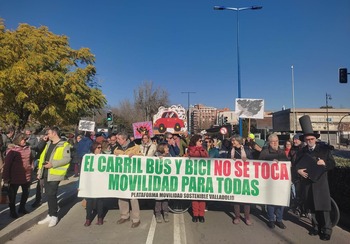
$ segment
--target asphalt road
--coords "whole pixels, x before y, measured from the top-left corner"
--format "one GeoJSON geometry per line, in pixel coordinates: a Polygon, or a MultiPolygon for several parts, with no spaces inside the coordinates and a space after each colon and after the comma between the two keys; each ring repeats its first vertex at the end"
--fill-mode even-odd
{"type": "MultiPolygon", "coordinates": [[[[130,228],[131,222],[120,225],[116,223],[119,218],[119,210],[113,209],[108,211],[102,226],[95,225],[96,219],[90,227],[84,227],[85,217],[85,210],[78,200],[63,207],[60,212],[61,219],[56,227],[49,228],[45,225],[35,225],[6,243],[11,244],[20,244],[24,243],[29,244],[54,243],[104,243],[123,244],[144,243],[148,244],[155,243],[179,243],[183,244],[192,243],[201,243],[205,244],[220,243],[316,243],[322,242],[318,237],[308,235],[308,231],[310,224],[306,218],[300,221],[291,213],[285,213],[285,218],[284,222],[288,229],[282,230],[277,227],[271,230],[267,227],[265,215],[258,206],[252,212],[253,226],[247,226],[242,222],[236,226],[232,222],[232,206],[228,205],[213,205],[206,214],[206,223],[192,223],[190,213],[178,214],[170,214],[170,223],[165,223],[157,224],[153,216],[153,210],[147,206],[141,212],[141,225],[135,229],[130,228]]],[[[350,233],[336,226],[333,230],[332,240],[327,243],[349,243],[350,237],[350,233]]]]}

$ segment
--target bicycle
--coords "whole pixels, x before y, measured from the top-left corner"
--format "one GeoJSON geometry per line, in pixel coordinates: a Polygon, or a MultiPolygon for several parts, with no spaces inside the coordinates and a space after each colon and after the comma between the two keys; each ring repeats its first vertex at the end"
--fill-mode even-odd
{"type": "MultiPolygon", "coordinates": [[[[312,218],[310,209],[305,209],[303,203],[304,202],[299,201],[298,203],[297,199],[294,194],[294,193],[292,189],[291,200],[291,208],[292,210],[299,220],[304,217],[307,218],[311,221],[312,221],[312,218]]],[[[331,207],[330,216],[332,224],[332,227],[336,226],[338,224],[340,217],[340,211],[338,206],[334,199],[331,196],[331,207]]]]}
{"type": "Polygon", "coordinates": [[[183,200],[173,199],[169,199],[168,206],[169,204],[169,210],[173,213],[178,214],[187,212],[191,206],[191,201],[189,200],[183,200]]]}

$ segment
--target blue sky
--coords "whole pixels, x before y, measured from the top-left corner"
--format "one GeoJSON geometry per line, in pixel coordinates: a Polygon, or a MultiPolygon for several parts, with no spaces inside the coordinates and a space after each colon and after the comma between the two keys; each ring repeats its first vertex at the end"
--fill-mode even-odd
{"type": "Polygon", "coordinates": [[[326,104],[326,92],[333,98],[328,103],[335,108],[350,108],[350,83],[341,85],[338,81],[338,67],[346,67],[350,70],[350,0],[329,1],[323,0],[244,1],[222,0],[178,0],[174,1],[154,0],[100,0],[96,1],[70,0],[51,1],[43,0],[1,0],[0,5],[0,17],[5,19],[6,29],[16,29],[19,23],[26,23],[38,27],[42,25],[47,26],[52,33],[69,36],[71,48],[89,47],[96,57],[97,79],[101,82],[102,90],[111,106],[118,106],[119,102],[126,99],[133,100],[133,91],[144,81],[153,81],[154,87],[161,87],[169,91],[171,104],[181,104],[187,108],[187,95],[181,92],[196,92],[190,95],[190,104],[199,103],[220,108],[226,107],[234,109],[234,102],[237,97],[236,11],[213,11],[213,5],[222,5],[230,7],[245,7],[255,5],[263,6],[263,10],[239,12],[240,32],[240,53],[242,98],[265,99],[265,110],[279,111],[284,105],[287,109],[292,107],[292,65],[294,66],[295,108],[317,108],[326,104]]]}

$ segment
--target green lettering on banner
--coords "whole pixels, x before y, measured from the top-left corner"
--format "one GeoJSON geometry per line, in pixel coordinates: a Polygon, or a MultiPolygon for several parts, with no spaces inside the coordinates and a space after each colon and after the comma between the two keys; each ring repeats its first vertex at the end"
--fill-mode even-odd
{"type": "Polygon", "coordinates": [[[115,159],[114,161],[115,157],[113,156],[108,156],[107,161],[107,167],[106,172],[116,172],[115,167],[115,159]]]}
{"type": "Polygon", "coordinates": [[[164,174],[168,175],[171,174],[171,166],[170,166],[172,162],[171,163],[171,159],[164,159],[164,174]]]}
{"type": "Polygon", "coordinates": [[[87,172],[94,172],[93,164],[94,162],[94,156],[87,155],[83,158],[85,159],[84,162],[84,171],[87,172]]]}
{"type": "Polygon", "coordinates": [[[259,181],[257,180],[252,180],[251,183],[252,190],[251,194],[254,196],[258,196],[259,194],[259,187],[258,189],[259,181]]]}
{"type": "Polygon", "coordinates": [[[105,172],[106,170],[106,165],[105,167],[106,159],[105,157],[99,157],[98,160],[98,171],[101,172],[105,172]]]}
{"type": "Polygon", "coordinates": [[[121,173],[122,171],[123,158],[119,157],[116,157],[115,160],[115,172],[117,173],[121,173]]]}
{"type": "Polygon", "coordinates": [[[152,158],[147,158],[146,163],[146,173],[150,174],[154,173],[154,159],[152,158]]]}
{"type": "Polygon", "coordinates": [[[175,159],[176,173],[177,176],[178,174],[179,176],[181,167],[182,161],[182,159],[175,159]]]}
{"type": "Polygon", "coordinates": [[[218,187],[217,191],[219,192],[217,193],[222,193],[222,184],[224,180],[225,179],[221,177],[217,177],[216,179],[218,183],[217,185],[218,187]]]}
{"type": "Polygon", "coordinates": [[[109,174],[109,182],[108,189],[111,190],[119,190],[119,175],[117,174],[109,174]]]}

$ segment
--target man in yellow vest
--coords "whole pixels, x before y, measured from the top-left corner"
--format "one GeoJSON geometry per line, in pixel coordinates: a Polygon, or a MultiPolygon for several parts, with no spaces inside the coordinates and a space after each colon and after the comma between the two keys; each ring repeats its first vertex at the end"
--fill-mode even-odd
{"type": "Polygon", "coordinates": [[[70,145],[68,142],[61,140],[60,135],[60,131],[58,127],[51,127],[47,133],[49,140],[40,156],[38,166],[38,180],[43,179],[44,183],[45,195],[46,193],[48,204],[48,214],[46,218],[38,222],[38,224],[50,224],[47,226],[52,227],[58,224],[58,211],[57,194],[58,188],[60,181],[64,179],[71,159],[70,152],[70,145]]]}

